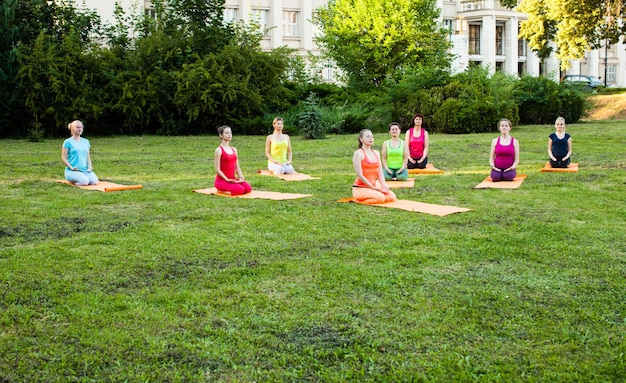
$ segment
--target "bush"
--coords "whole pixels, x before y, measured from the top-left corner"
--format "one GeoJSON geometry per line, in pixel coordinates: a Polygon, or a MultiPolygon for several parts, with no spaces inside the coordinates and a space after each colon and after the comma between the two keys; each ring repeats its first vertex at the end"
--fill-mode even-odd
{"type": "Polygon", "coordinates": [[[559,116],[563,116],[568,123],[573,123],[578,121],[587,108],[585,100],[585,95],[574,87],[566,84],[559,84],[545,77],[539,77],[523,76],[515,85],[513,94],[519,107],[520,123],[537,124],[552,123],[559,116]]]}
{"type": "Polygon", "coordinates": [[[302,112],[300,113],[296,122],[296,127],[299,131],[302,137],[306,139],[319,139],[325,137],[325,133],[322,118],[322,114],[319,108],[317,96],[313,93],[311,93],[304,102],[304,107],[302,112]]]}

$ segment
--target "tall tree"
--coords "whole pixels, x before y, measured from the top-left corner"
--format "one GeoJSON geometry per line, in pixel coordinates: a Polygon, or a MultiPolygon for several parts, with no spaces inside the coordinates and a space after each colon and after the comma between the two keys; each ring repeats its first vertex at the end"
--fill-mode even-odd
{"type": "Polygon", "coordinates": [[[621,21],[624,15],[622,4],[623,0],[585,0],[573,1],[551,0],[520,0],[501,0],[502,4],[512,8],[517,6],[516,10],[528,14],[528,20],[521,24],[520,36],[527,40],[531,49],[539,53],[542,58],[554,51],[561,62],[561,66],[565,69],[570,66],[570,60],[583,58],[586,50],[599,48],[607,43],[616,43],[626,32],[626,25],[621,21]]]}
{"type": "Polygon", "coordinates": [[[345,73],[350,83],[359,86],[370,85],[379,86],[387,79],[399,78],[406,68],[418,65],[441,67],[449,67],[447,31],[443,29],[438,20],[440,12],[434,0],[330,0],[328,4],[320,9],[313,22],[321,28],[321,35],[317,37],[317,42],[345,73]]]}

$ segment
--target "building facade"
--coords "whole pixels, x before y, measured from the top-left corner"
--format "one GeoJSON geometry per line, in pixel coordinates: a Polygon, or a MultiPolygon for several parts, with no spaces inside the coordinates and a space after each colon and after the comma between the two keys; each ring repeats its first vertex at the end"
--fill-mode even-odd
{"type": "MultiPolygon", "coordinates": [[[[501,6],[498,0],[436,0],[441,11],[440,20],[443,26],[449,30],[449,38],[452,44],[451,52],[454,57],[452,67],[454,72],[460,72],[472,65],[481,65],[493,71],[502,71],[509,74],[543,75],[557,81],[567,74],[577,74],[597,76],[610,87],[626,87],[626,46],[621,43],[586,52],[585,58],[571,62],[571,68],[565,73],[560,70],[560,62],[553,56],[541,61],[528,47],[525,41],[518,38],[520,24],[526,19],[526,15],[501,6]]],[[[316,9],[327,4],[328,0],[226,0],[224,7],[225,21],[255,22],[265,33],[261,43],[264,49],[269,50],[282,46],[292,48],[309,63],[311,74],[324,81],[337,81],[338,72],[330,61],[318,59],[321,55],[320,49],[315,43],[317,28],[312,22],[316,9]]],[[[126,0],[146,9],[148,15],[151,7],[149,0],[126,0]]]]}

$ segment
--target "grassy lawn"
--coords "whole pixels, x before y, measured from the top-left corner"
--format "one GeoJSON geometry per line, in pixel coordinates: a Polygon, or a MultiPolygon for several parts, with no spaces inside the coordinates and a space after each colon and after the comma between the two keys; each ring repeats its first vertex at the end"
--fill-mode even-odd
{"type": "MultiPolygon", "coordinates": [[[[234,136],[242,167],[254,189],[313,194],[310,198],[284,201],[236,199],[196,194],[190,190],[213,186],[212,152],[218,144],[218,137],[127,137],[91,138],[94,167],[100,179],[145,186],[140,190],[106,193],[86,191],[52,182],[62,177],[61,139],[32,144],[23,140],[1,140],[0,165],[0,382],[68,381],[89,382],[240,382],[261,381],[344,382],[460,381],[503,382],[626,382],[626,154],[626,122],[595,122],[567,126],[574,145],[573,161],[581,164],[579,173],[539,173],[547,158],[547,137],[553,126],[526,126],[512,129],[521,146],[520,172],[529,176],[518,190],[473,189],[488,173],[489,142],[497,134],[449,135],[431,134],[430,162],[447,174],[417,177],[414,189],[395,189],[399,198],[471,208],[470,212],[441,217],[335,201],[351,195],[351,155],[357,144],[356,134],[306,142],[293,136],[295,169],[323,179],[290,183],[254,173],[264,166],[264,137],[234,136]]],[[[377,148],[388,135],[376,134],[377,148]]]]}

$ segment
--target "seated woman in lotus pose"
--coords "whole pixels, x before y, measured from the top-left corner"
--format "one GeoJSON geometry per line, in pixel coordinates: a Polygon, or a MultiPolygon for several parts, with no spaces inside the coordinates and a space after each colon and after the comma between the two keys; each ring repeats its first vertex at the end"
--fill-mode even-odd
{"type": "Polygon", "coordinates": [[[369,129],[364,129],[359,133],[358,142],[358,148],[353,155],[353,166],[357,177],[353,185],[353,197],[359,202],[369,204],[377,204],[387,202],[395,201],[396,197],[386,184],[381,165],[380,154],[371,148],[374,142],[373,134],[369,129]]]}
{"type": "Polygon", "coordinates": [[[548,154],[550,158],[549,162],[552,168],[566,168],[569,166],[572,153],[572,140],[570,135],[565,132],[565,119],[562,117],[558,117],[555,122],[555,132],[550,134],[548,142],[548,154]]]}
{"type": "Polygon", "coordinates": [[[295,171],[292,165],[292,150],[289,136],[283,133],[284,121],[280,116],[273,119],[273,125],[274,129],[273,134],[267,136],[266,140],[265,151],[266,156],[268,159],[268,168],[272,173],[280,175],[285,174],[293,174],[295,171]]]}
{"type": "Polygon", "coordinates": [[[386,181],[398,180],[399,181],[404,181],[408,180],[408,172],[407,168],[408,156],[409,151],[405,141],[400,139],[401,129],[399,124],[393,121],[388,127],[391,138],[383,143],[381,153],[383,172],[384,177],[386,181]]]}
{"type": "Polygon", "coordinates": [[[250,185],[246,182],[238,161],[238,156],[236,148],[229,146],[232,139],[232,129],[226,125],[218,127],[218,134],[221,139],[221,143],[215,150],[214,162],[216,174],[214,185],[219,191],[228,192],[233,196],[250,193],[252,189],[250,185]]]}
{"type": "Polygon", "coordinates": [[[510,120],[506,119],[501,119],[498,124],[500,132],[500,136],[492,140],[490,155],[491,177],[494,182],[503,181],[512,181],[516,176],[516,167],[519,162],[519,142],[509,134],[512,126],[510,120]]]}
{"type": "Polygon", "coordinates": [[[84,129],[83,122],[76,120],[67,125],[70,131],[72,136],[64,141],[62,148],[62,162],[66,165],[65,172],[65,179],[77,186],[95,185],[99,182],[97,175],[93,172],[93,168],[90,156],[90,141],[81,137],[84,129]]]}
{"type": "Polygon", "coordinates": [[[416,113],[413,117],[410,128],[407,131],[405,135],[405,141],[407,142],[409,149],[409,156],[407,165],[408,169],[425,169],[428,162],[429,137],[428,132],[422,127],[423,123],[424,117],[421,113],[416,113]]]}

